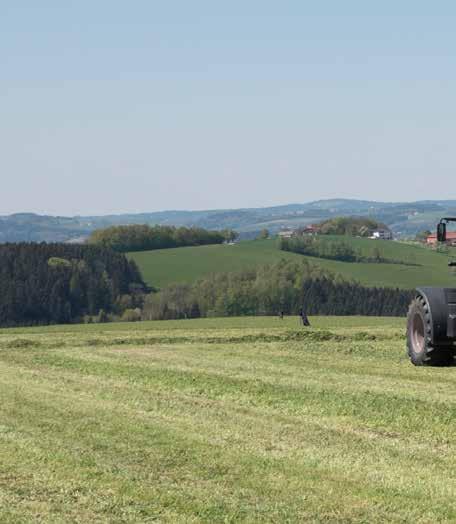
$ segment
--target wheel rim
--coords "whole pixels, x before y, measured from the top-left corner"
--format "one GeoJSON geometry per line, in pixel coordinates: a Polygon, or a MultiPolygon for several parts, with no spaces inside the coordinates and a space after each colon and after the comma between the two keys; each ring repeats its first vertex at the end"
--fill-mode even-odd
{"type": "Polygon", "coordinates": [[[411,338],[412,346],[414,353],[420,353],[423,351],[425,343],[424,328],[424,323],[422,318],[420,314],[416,313],[413,318],[412,325],[412,334],[411,338]]]}

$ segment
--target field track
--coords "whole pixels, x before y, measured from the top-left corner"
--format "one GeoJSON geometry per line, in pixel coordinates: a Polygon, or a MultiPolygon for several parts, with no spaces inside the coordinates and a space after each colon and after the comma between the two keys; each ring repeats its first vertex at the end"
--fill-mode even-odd
{"type": "Polygon", "coordinates": [[[311,318],[312,329],[302,329],[295,318],[241,318],[0,330],[0,522],[240,522],[400,522],[423,523],[456,521],[456,369],[414,368],[404,357],[404,319],[348,318],[311,318]]]}

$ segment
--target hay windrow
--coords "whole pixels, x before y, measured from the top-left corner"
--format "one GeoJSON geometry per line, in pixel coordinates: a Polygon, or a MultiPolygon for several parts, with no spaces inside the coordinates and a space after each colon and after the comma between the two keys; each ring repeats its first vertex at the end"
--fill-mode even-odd
{"type": "Polygon", "coordinates": [[[279,332],[265,331],[244,333],[237,330],[229,330],[218,333],[207,333],[191,332],[187,334],[167,332],[138,336],[133,335],[119,336],[80,337],[76,338],[48,337],[42,341],[40,337],[9,339],[0,342],[0,349],[38,349],[42,348],[55,349],[66,347],[90,347],[143,346],[182,344],[230,344],[261,343],[312,342],[324,342],[328,341],[339,342],[399,340],[403,335],[397,331],[390,331],[385,333],[379,332],[355,331],[342,333],[324,329],[302,329],[300,330],[288,330],[279,332]]]}

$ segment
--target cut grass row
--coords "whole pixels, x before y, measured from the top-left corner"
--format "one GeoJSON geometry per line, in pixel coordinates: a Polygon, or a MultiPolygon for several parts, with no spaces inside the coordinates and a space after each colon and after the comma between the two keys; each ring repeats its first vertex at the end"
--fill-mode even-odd
{"type": "Polygon", "coordinates": [[[368,255],[375,246],[384,258],[403,261],[407,264],[350,263],[305,256],[278,250],[277,240],[261,240],[241,242],[235,245],[220,245],[182,248],[133,253],[129,255],[139,266],[146,281],[151,285],[160,288],[173,283],[188,283],[212,273],[238,271],[276,262],[282,259],[299,261],[305,259],[314,264],[350,279],[355,279],[368,286],[393,287],[412,289],[418,286],[455,286],[456,278],[449,271],[447,265],[448,256],[422,247],[397,242],[344,237],[344,241],[348,242],[368,255]]]}
{"type": "Polygon", "coordinates": [[[0,522],[233,522],[453,522],[456,518],[455,488],[456,446],[454,435],[456,415],[456,375],[452,369],[417,369],[404,358],[403,319],[348,318],[312,318],[312,330],[299,329],[293,317],[282,322],[275,318],[213,319],[148,323],[3,330],[0,335],[0,522]],[[299,331],[309,333],[306,340],[265,341],[265,335],[294,333],[299,331]],[[153,344],[137,340],[148,332],[156,339],[153,344]],[[334,335],[328,341],[311,334],[323,332],[334,335]],[[251,335],[250,341],[233,343],[233,338],[251,335]],[[14,341],[30,340],[33,344],[14,346],[14,341]],[[359,333],[372,334],[372,340],[363,340],[359,333]],[[93,346],[85,342],[96,339],[101,342],[93,346]]]}
{"type": "MultiPolygon", "coordinates": [[[[292,330],[301,326],[300,317],[296,316],[284,316],[283,320],[278,317],[261,316],[255,317],[204,318],[181,320],[147,321],[132,323],[76,324],[11,328],[0,328],[0,335],[4,340],[8,336],[23,335],[21,334],[47,336],[56,335],[71,336],[72,334],[79,335],[88,335],[92,333],[116,336],[117,333],[124,332],[131,336],[137,334],[175,331],[173,330],[192,332],[196,330],[201,330],[207,333],[211,330],[219,331],[223,329],[236,330],[244,332],[249,329],[262,329],[271,332],[278,330],[292,330]]],[[[398,317],[338,316],[309,317],[313,327],[320,329],[332,330],[334,327],[338,330],[362,330],[390,328],[405,328],[405,319],[398,317]]]]}

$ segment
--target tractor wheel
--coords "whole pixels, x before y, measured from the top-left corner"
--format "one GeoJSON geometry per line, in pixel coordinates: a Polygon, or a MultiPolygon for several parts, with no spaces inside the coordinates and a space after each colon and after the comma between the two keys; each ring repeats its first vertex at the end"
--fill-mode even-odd
{"type": "Polygon", "coordinates": [[[454,348],[435,346],[431,345],[431,317],[428,306],[422,296],[418,296],[411,302],[408,313],[407,320],[407,353],[412,363],[417,366],[449,366],[453,363],[454,357],[454,348]]]}

